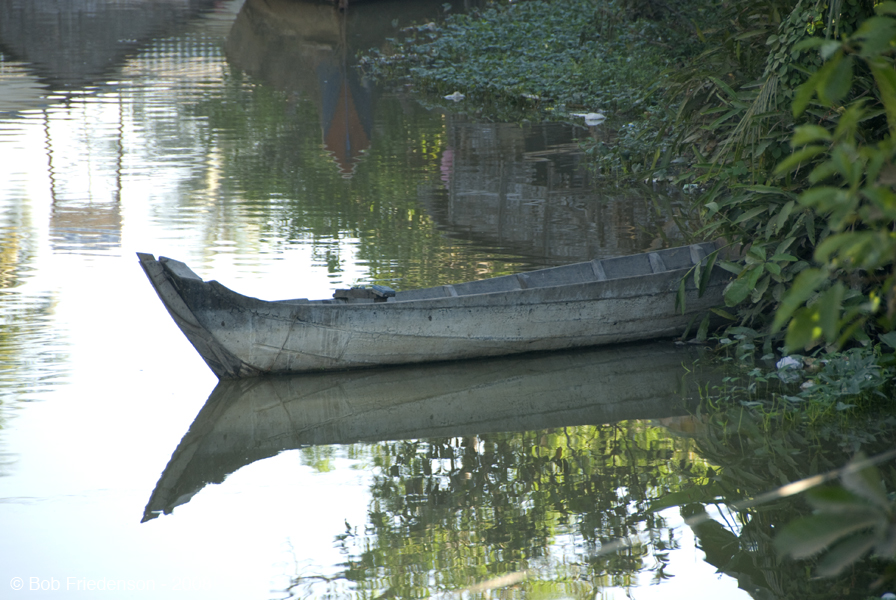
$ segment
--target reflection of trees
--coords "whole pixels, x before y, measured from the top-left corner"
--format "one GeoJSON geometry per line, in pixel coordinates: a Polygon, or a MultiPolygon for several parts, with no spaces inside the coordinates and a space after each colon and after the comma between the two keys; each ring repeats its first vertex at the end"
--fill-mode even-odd
{"type": "Polygon", "coordinates": [[[257,225],[256,239],[312,244],[319,265],[340,273],[348,252],[356,253],[351,262],[367,268],[371,279],[403,290],[478,279],[554,264],[636,252],[650,245],[653,237],[638,228],[658,229],[661,224],[646,200],[628,195],[599,194],[589,181],[577,179],[583,169],[559,150],[568,149],[569,132],[558,125],[518,128],[459,123],[399,96],[371,94],[371,143],[346,180],[321,142],[319,104],[296,91],[280,91],[257,83],[235,70],[226,71],[218,96],[204,98],[190,109],[216,133],[205,142],[216,159],[224,198],[240,198],[239,203],[216,202],[214,208],[221,222],[217,234],[249,214],[257,225]],[[478,128],[500,131],[501,135],[471,134],[478,128]],[[453,164],[445,162],[453,151],[453,164]]]}
{"type": "Polygon", "coordinates": [[[229,175],[222,185],[231,187],[227,196],[242,198],[239,210],[252,212],[255,221],[264,224],[257,235],[287,240],[310,240],[328,265],[338,271],[345,239],[357,240],[358,263],[369,265],[372,278],[407,289],[506,273],[515,268],[500,257],[485,257],[470,246],[445,239],[418,203],[418,187],[437,184],[439,173],[439,153],[443,145],[444,132],[441,117],[393,97],[383,97],[374,112],[378,115],[372,146],[350,180],[344,179],[320,144],[319,120],[314,103],[260,86],[249,86],[240,75],[232,74],[225,79],[222,98],[208,99],[194,107],[222,135],[214,141],[221,155],[221,170],[229,175]]]}
{"type": "Polygon", "coordinates": [[[61,333],[58,329],[46,325],[54,311],[55,299],[51,292],[45,292],[35,295],[28,295],[16,289],[29,275],[35,244],[30,216],[24,208],[15,208],[2,216],[8,224],[0,222],[0,406],[7,394],[13,397],[35,390],[35,384],[59,375],[58,365],[61,333]]]}
{"type": "MultiPolygon", "coordinates": [[[[347,559],[341,578],[350,582],[356,597],[373,597],[388,588],[395,597],[420,597],[441,591],[463,589],[482,581],[529,569],[535,572],[522,584],[530,592],[536,590],[592,598],[596,587],[630,586],[638,572],[653,570],[656,578],[663,578],[664,550],[676,545],[676,535],[647,505],[661,490],[678,489],[686,479],[678,465],[687,462],[697,474],[705,473],[705,466],[691,462],[692,441],[668,436],[663,428],[635,421],[609,426],[580,426],[522,433],[487,434],[477,437],[390,442],[373,446],[371,460],[376,468],[368,523],[362,535],[339,536],[347,559]],[[602,545],[647,531],[646,540],[616,553],[597,556],[602,545]],[[565,548],[561,557],[554,549],[558,543],[565,548]]],[[[302,576],[296,580],[294,590],[322,585],[320,578],[302,576]]]]}
{"type": "MultiPolygon", "coordinates": [[[[0,222],[0,430],[3,430],[8,402],[30,393],[53,378],[60,376],[59,357],[65,342],[59,342],[62,335],[58,328],[47,326],[55,310],[55,298],[51,292],[29,295],[16,289],[28,278],[32,265],[35,244],[30,216],[22,207],[14,207],[0,216],[4,220],[0,222]]],[[[0,475],[9,460],[0,452],[0,475]]]]}
{"type": "Polygon", "coordinates": [[[13,292],[2,296],[2,312],[0,316],[3,326],[0,330],[0,392],[0,405],[4,394],[21,395],[35,390],[38,385],[62,376],[59,367],[60,355],[64,353],[65,342],[60,342],[63,332],[46,324],[53,316],[56,300],[52,293],[43,293],[37,296],[23,298],[13,292]]]}
{"type": "MultiPolygon", "coordinates": [[[[861,434],[844,433],[843,423],[807,428],[753,419],[748,412],[730,411],[702,419],[670,419],[665,425],[686,435],[671,436],[668,429],[634,420],[611,426],[580,426],[528,432],[382,443],[368,448],[366,460],[376,469],[366,527],[349,524],[345,533],[336,537],[346,559],[341,572],[325,578],[301,571],[289,591],[298,595],[372,597],[423,597],[441,592],[468,589],[479,583],[526,571],[513,585],[526,596],[594,597],[600,587],[629,587],[649,573],[656,582],[666,577],[667,551],[677,546],[680,534],[649,508],[674,497],[688,520],[708,563],[735,580],[755,599],[864,598],[883,567],[869,559],[835,580],[815,580],[804,562],[786,561],[777,556],[771,544],[777,529],[808,510],[799,498],[780,499],[740,512],[726,511],[721,522],[706,517],[717,508],[756,496],[782,484],[844,464],[859,442],[868,454],[891,448],[894,422],[888,417],[860,424],[861,434]],[[600,552],[620,539],[640,539],[616,553],[600,552]]],[[[896,471],[890,470],[888,486],[892,490],[896,471]]]]}
{"type": "Polygon", "coordinates": [[[29,227],[27,215],[14,215],[12,224],[0,224],[0,290],[7,290],[18,285],[20,276],[18,272],[23,255],[29,254],[27,228],[29,227]]]}
{"type": "MultiPolygon", "coordinates": [[[[722,490],[722,503],[730,504],[746,498],[753,498],[780,485],[829,471],[846,463],[859,448],[871,455],[892,449],[896,423],[892,416],[861,417],[852,420],[834,419],[809,427],[771,415],[760,416],[745,410],[737,409],[713,414],[694,438],[699,455],[720,467],[707,482],[717,491],[722,490]]],[[[772,544],[776,531],[797,517],[808,513],[808,507],[800,497],[775,500],[738,513],[739,531],[724,531],[713,521],[695,525],[694,530],[710,562],[722,571],[738,579],[741,586],[757,598],[864,598],[869,595],[870,585],[880,576],[882,567],[873,560],[863,561],[840,577],[832,579],[812,579],[807,563],[778,558],[772,544]]],[[[687,517],[700,516],[706,503],[692,503],[682,507],[682,514],[687,517]]],[[[889,469],[887,488],[896,489],[896,470],[889,469]]]]}
{"type": "Polygon", "coordinates": [[[650,198],[659,196],[656,191],[614,189],[592,174],[586,157],[581,153],[574,129],[559,123],[525,126],[509,123],[484,124],[456,115],[446,118],[446,150],[443,155],[442,178],[449,193],[440,195],[427,203],[427,210],[450,236],[503,246],[525,256],[539,256],[548,264],[565,264],[599,257],[635,254],[654,244],[658,248],[663,241],[654,237],[663,224],[659,217],[668,210],[654,210],[650,198]]]}

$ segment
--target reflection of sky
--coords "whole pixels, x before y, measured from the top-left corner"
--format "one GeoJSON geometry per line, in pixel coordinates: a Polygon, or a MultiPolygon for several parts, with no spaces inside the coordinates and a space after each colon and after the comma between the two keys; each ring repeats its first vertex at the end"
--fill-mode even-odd
{"type": "MultiPolygon", "coordinates": [[[[176,122],[178,138],[159,143],[158,130],[175,124],[176,79],[219,74],[224,65],[221,55],[208,55],[190,70],[162,73],[143,60],[123,68],[138,71],[142,84],[103,87],[49,103],[44,111],[26,107],[17,117],[0,120],[0,237],[19,240],[18,286],[0,295],[0,323],[48,295],[56,299],[49,308],[39,346],[14,348],[20,358],[52,348],[58,354],[56,371],[37,381],[0,379],[0,408],[3,412],[0,445],[0,504],[4,533],[0,540],[0,596],[6,597],[12,577],[23,577],[27,592],[31,577],[77,586],[79,580],[121,579],[154,584],[158,593],[144,597],[267,598],[272,589],[284,589],[299,563],[321,571],[340,563],[332,537],[345,529],[345,518],[362,525],[366,518],[366,474],[339,460],[334,471],[320,475],[301,465],[295,452],[263,461],[234,474],[225,486],[210,486],[174,515],[141,525],[142,510],[166,462],[216,381],[168,317],[136,264],[135,251],[161,253],[191,261],[198,272],[234,284],[252,280],[252,294],[271,297],[326,296],[336,284],[307,245],[260,242],[251,227],[227,231],[213,229],[221,174],[214,153],[206,155],[198,141],[208,128],[202,121],[176,122]],[[44,401],[10,404],[3,397],[44,401]],[[203,188],[189,189],[199,171],[203,188]]],[[[41,89],[25,73],[0,73],[0,89],[8,89],[9,80],[31,92],[41,89]]],[[[346,278],[362,277],[353,262],[346,261],[346,278]]],[[[27,598],[58,597],[58,593],[30,591],[27,598]]]]}
{"type": "MultiPolygon", "coordinates": [[[[677,507],[662,510],[659,514],[665,521],[668,528],[672,531],[676,546],[667,551],[668,561],[664,573],[668,578],[658,585],[653,581],[654,573],[650,568],[659,564],[648,554],[644,557],[647,569],[638,575],[637,592],[633,595],[639,600],[664,600],[670,598],[690,598],[721,599],[749,597],[744,591],[739,589],[737,581],[730,577],[718,574],[716,567],[705,562],[703,552],[698,547],[692,531],[684,522],[677,507]]],[[[606,599],[627,598],[626,590],[619,588],[605,588],[604,593],[606,599]]],[[[645,531],[640,538],[645,541],[650,537],[645,531]]]]}
{"type": "MultiPolygon", "coordinates": [[[[338,281],[329,276],[306,244],[277,239],[259,240],[260,229],[243,219],[239,228],[219,229],[220,211],[229,209],[222,200],[221,181],[227,179],[214,146],[208,152],[201,142],[213,136],[205,120],[188,117],[178,110],[180,96],[192,93],[193,81],[220,79],[226,64],[218,46],[214,44],[189,62],[164,60],[164,52],[153,48],[123,66],[123,77],[135,80],[133,85],[119,83],[68,95],[43,110],[23,110],[17,118],[0,121],[0,204],[26,203],[32,212],[31,235],[46,238],[55,252],[130,254],[129,247],[186,260],[198,271],[214,268],[214,277],[225,279],[230,268],[253,276],[253,286],[263,262],[271,271],[252,292],[262,297],[328,296],[333,288],[360,280],[365,274],[355,268],[355,260],[345,260],[346,271],[338,281]]],[[[345,238],[338,241],[342,256],[352,258],[357,240],[345,238]]],[[[242,2],[231,2],[226,8],[233,12],[242,2]]],[[[4,218],[0,215],[0,227],[9,227],[4,218]]],[[[38,274],[48,270],[40,264],[38,274]]]]}

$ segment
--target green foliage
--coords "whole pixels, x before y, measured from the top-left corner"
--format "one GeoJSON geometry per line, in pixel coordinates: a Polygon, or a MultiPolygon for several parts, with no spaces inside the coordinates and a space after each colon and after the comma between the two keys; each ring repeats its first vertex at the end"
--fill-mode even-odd
{"type": "Polygon", "coordinates": [[[673,152],[691,154],[698,168],[685,176],[708,181],[718,173],[720,167],[729,167],[742,161],[747,168],[736,181],[753,183],[786,152],[786,139],[791,117],[784,108],[789,88],[801,82],[806,69],[812,68],[792,47],[807,35],[805,19],[811,15],[800,3],[783,1],[764,3],[735,2],[727,5],[725,15],[716,27],[705,32],[706,48],[702,54],[672,77],[669,93],[679,107],[677,121],[681,132],[673,152]]]}
{"type": "MultiPolygon", "coordinates": [[[[854,455],[857,446],[873,454],[892,453],[893,428],[896,422],[892,414],[873,411],[842,411],[812,422],[795,412],[761,412],[749,407],[713,408],[708,397],[697,417],[703,426],[692,433],[699,454],[715,465],[706,478],[691,480],[689,484],[660,497],[650,505],[658,510],[677,505],[698,538],[707,560],[722,572],[736,573],[739,579],[761,588],[768,582],[779,598],[860,598],[888,573],[887,563],[867,559],[853,563],[849,570],[821,580],[811,574],[812,563],[770,560],[776,554],[778,533],[807,516],[799,491],[831,479],[831,473],[846,473],[846,478],[858,476],[838,467],[854,455]],[[725,505],[733,512],[725,520],[737,523],[739,527],[724,531],[706,513],[709,505],[725,505]],[[842,426],[845,418],[850,426],[842,426]]],[[[878,543],[885,545],[887,528],[892,526],[893,507],[882,508],[878,492],[883,478],[885,487],[892,487],[896,481],[896,470],[889,466],[876,477],[865,477],[856,487],[871,490],[879,502],[868,501],[855,507],[856,523],[870,523],[868,530],[878,535],[878,543]],[[889,525],[884,523],[883,515],[890,517],[889,525]]],[[[797,527],[790,538],[793,544],[818,545],[819,538],[836,539],[829,530],[824,537],[817,529],[808,531],[809,538],[800,537],[801,529],[797,527]]],[[[854,492],[862,498],[865,492],[854,492]]]]}
{"type": "MultiPolygon", "coordinates": [[[[708,406],[740,404],[750,411],[726,420],[724,410],[712,409],[710,419],[728,424],[733,434],[746,437],[757,455],[772,459],[769,469],[776,472],[782,485],[809,477],[820,478],[819,467],[832,468],[839,461],[834,457],[823,458],[825,451],[839,446],[844,453],[863,447],[892,453],[893,417],[881,415],[877,409],[889,407],[896,375],[891,366],[881,366],[881,358],[861,347],[819,357],[791,356],[770,367],[766,357],[755,365],[755,343],[762,334],[747,328],[732,327],[723,341],[737,353],[728,360],[738,370],[725,378],[721,387],[713,389],[707,397],[708,406]],[[806,470],[791,472],[783,463],[793,466],[795,456],[810,459],[806,470]],[[857,426],[856,419],[867,420],[857,426]]],[[[807,493],[807,499],[817,513],[786,518],[788,524],[775,535],[775,548],[783,555],[816,561],[816,576],[828,578],[838,577],[873,550],[878,558],[889,561],[884,568],[871,566],[878,584],[885,578],[896,576],[896,507],[884,491],[880,476],[875,469],[855,470],[849,465],[843,469],[843,487],[818,489],[807,493]]],[[[693,497],[695,502],[710,502],[713,493],[731,500],[738,482],[748,483],[752,477],[722,458],[733,439],[727,435],[701,448],[703,454],[718,464],[727,464],[712,482],[699,488],[686,488],[658,502],[676,504],[693,497]]],[[[782,492],[744,494],[760,500],[748,504],[767,516],[782,492]]],[[[883,339],[896,345],[896,334],[883,339]]],[[[889,470],[891,484],[896,471],[889,470]]]]}
{"type": "MultiPolygon", "coordinates": [[[[892,189],[896,179],[896,144],[891,133],[896,130],[896,78],[892,50],[896,43],[896,20],[881,15],[864,21],[853,34],[837,42],[814,43],[829,59],[795,94],[793,110],[796,117],[811,110],[813,98],[819,107],[836,106],[855,85],[855,69],[863,67],[872,74],[873,81],[868,90],[874,99],[857,98],[835,112],[832,130],[814,123],[795,129],[793,147],[802,147],[778,166],[777,173],[803,176],[810,186],[799,196],[799,204],[825,220],[825,228],[812,256],[817,265],[801,274],[783,299],[774,319],[773,330],[787,325],[786,346],[794,350],[820,344],[838,347],[851,339],[863,339],[868,328],[884,334],[896,327],[896,192],[892,189]]],[[[896,13],[896,3],[883,3],[878,9],[883,13],[896,13]]]]}
{"type": "Polygon", "coordinates": [[[738,323],[758,329],[767,323],[769,313],[782,299],[794,280],[808,267],[813,243],[821,226],[814,214],[798,204],[796,194],[773,186],[745,185],[735,183],[747,168],[740,162],[725,169],[713,186],[700,197],[706,210],[706,225],[697,232],[698,236],[713,239],[725,239],[731,242],[733,260],[719,260],[719,265],[736,275],[723,292],[727,308],[738,307],[738,323]]]}
{"type": "MultiPolygon", "coordinates": [[[[704,190],[696,202],[704,211],[704,225],[694,235],[702,239],[727,239],[733,257],[718,264],[736,275],[724,292],[725,307],[736,310],[737,325],[758,329],[768,328],[771,314],[798,277],[810,266],[813,250],[821,235],[826,235],[823,217],[799,203],[799,184],[793,181],[781,182],[772,169],[790,150],[790,130],[794,118],[787,107],[793,87],[806,79],[806,74],[821,64],[821,59],[800,46],[806,39],[824,41],[823,34],[831,28],[821,26],[819,8],[792,2],[778,2],[765,5],[731,3],[727,25],[706,33],[714,42],[699,59],[677,76],[669,91],[679,100],[678,126],[682,133],[670,152],[691,152],[695,164],[678,180],[692,182],[704,190]]],[[[810,147],[803,158],[822,151],[810,147]]],[[[843,13],[835,13],[839,24],[843,13]]]]}
{"type": "MultiPolygon", "coordinates": [[[[768,53],[762,75],[753,82],[726,83],[718,74],[687,72],[680,82],[685,138],[675,148],[681,150],[687,141],[696,159],[695,167],[683,180],[692,180],[706,189],[697,202],[704,208],[706,225],[696,234],[701,237],[726,239],[739,255],[737,260],[719,263],[737,276],[725,291],[725,305],[736,310],[739,324],[774,333],[789,323],[785,343],[790,351],[821,345],[836,349],[851,340],[865,340],[868,333],[891,332],[896,324],[896,279],[892,270],[896,254],[896,205],[893,130],[896,123],[896,81],[892,52],[896,31],[894,3],[877,6],[881,16],[871,17],[862,3],[833,2],[824,15],[820,5],[793,4],[772,35],[764,37],[768,53]]],[[[734,79],[750,74],[746,64],[730,73],[734,79]]],[[[722,45],[711,56],[727,56],[722,45]]],[[[717,60],[716,68],[735,64],[717,60]]],[[[754,35],[738,34],[755,43],[754,35]]],[[[768,16],[755,22],[770,24],[768,16]]]]}
{"type": "Polygon", "coordinates": [[[440,97],[458,91],[466,95],[465,101],[450,108],[462,112],[473,102],[477,115],[508,120],[527,118],[568,118],[568,113],[583,109],[636,114],[644,109],[663,72],[694,45],[690,38],[661,23],[631,17],[623,2],[582,0],[560,3],[533,0],[506,5],[495,5],[480,12],[450,15],[442,25],[427,24],[409,29],[407,39],[395,40],[391,53],[374,51],[362,60],[369,72],[381,79],[410,80],[418,90],[440,97]]]}
{"type": "Polygon", "coordinates": [[[823,43],[831,36],[850,32],[867,13],[863,3],[831,2],[827,15],[822,14],[824,6],[819,1],[811,4],[785,0],[765,3],[736,2],[728,4],[722,26],[706,32],[707,50],[674,77],[669,93],[680,103],[678,121],[683,132],[675,151],[692,151],[697,163],[706,163],[698,177],[713,177],[719,168],[744,160],[748,170],[739,181],[753,183],[765,179],[778,161],[788,153],[788,140],[793,120],[788,108],[794,89],[822,65],[822,58],[810,49],[813,43],[823,43]]]}
{"type": "MultiPolygon", "coordinates": [[[[726,374],[722,385],[705,391],[712,405],[741,405],[753,408],[766,415],[783,414],[794,419],[815,422],[851,409],[870,410],[890,405],[896,379],[896,361],[888,360],[892,353],[892,347],[885,349],[886,343],[874,348],[856,347],[840,352],[824,352],[820,350],[811,355],[775,356],[768,335],[749,327],[730,326],[717,339],[720,350],[712,360],[725,366],[726,374]]],[[[896,344],[896,334],[883,339],[896,344]]]]}
{"type": "MultiPolygon", "coordinates": [[[[849,408],[856,398],[875,396],[886,401],[891,398],[885,391],[893,392],[888,388],[896,375],[892,369],[885,368],[878,364],[879,357],[860,348],[853,348],[845,352],[827,355],[824,359],[816,359],[808,364],[816,366],[806,373],[806,381],[797,396],[801,399],[820,403],[825,402],[833,404],[839,409],[849,408]]],[[[804,359],[804,363],[812,359],[804,359]]]]}
{"type": "MultiPolygon", "coordinates": [[[[896,560],[896,503],[888,497],[877,468],[870,466],[860,470],[852,470],[848,467],[842,478],[842,485],[814,489],[807,492],[806,499],[815,510],[814,514],[791,521],[776,536],[775,545],[779,552],[797,559],[803,559],[822,554],[816,566],[816,574],[821,577],[834,577],[870,552],[874,552],[878,557],[892,561],[896,560]]],[[[859,455],[856,460],[862,460],[865,456],[859,455]]]]}

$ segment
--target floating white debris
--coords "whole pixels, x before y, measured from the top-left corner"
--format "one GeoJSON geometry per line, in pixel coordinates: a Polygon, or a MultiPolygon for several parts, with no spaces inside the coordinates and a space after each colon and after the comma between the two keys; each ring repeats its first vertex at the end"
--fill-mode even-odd
{"type": "Polygon", "coordinates": [[[572,116],[579,117],[583,117],[585,120],[585,124],[589,126],[593,126],[601,124],[602,122],[606,120],[606,117],[603,113],[593,112],[591,113],[572,113],[571,117],[572,116]]]}
{"type": "Polygon", "coordinates": [[[776,364],[776,368],[779,370],[792,369],[796,369],[802,367],[802,361],[797,357],[787,356],[779,360],[776,364]]]}
{"type": "Polygon", "coordinates": [[[465,98],[465,95],[457,91],[452,94],[443,97],[447,100],[450,100],[455,102],[459,102],[465,98]]]}
{"type": "Polygon", "coordinates": [[[784,383],[793,383],[797,381],[801,378],[801,374],[800,370],[803,366],[803,362],[799,357],[785,356],[775,364],[778,371],[778,376],[784,383]]]}

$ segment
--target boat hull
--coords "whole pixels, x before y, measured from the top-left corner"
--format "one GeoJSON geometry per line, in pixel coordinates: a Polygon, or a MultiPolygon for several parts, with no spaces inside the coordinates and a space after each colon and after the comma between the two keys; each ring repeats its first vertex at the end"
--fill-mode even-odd
{"type": "Polygon", "coordinates": [[[719,304],[728,278],[724,270],[714,272],[702,297],[689,280],[686,290],[686,312],[675,311],[675,298],[681,280],[692,266],[716,247],[705,244],[686,248],[565,266],[513,276],[397,294],[385,302],[304,301],[300,300],[271,302],[243,296],[213,281],[205,282],[180,262],[140,253],[140,262],[171,316],[217,376],[223,379],[463,359],[611,344],[679,336],[694,319],[719,304]]]}

